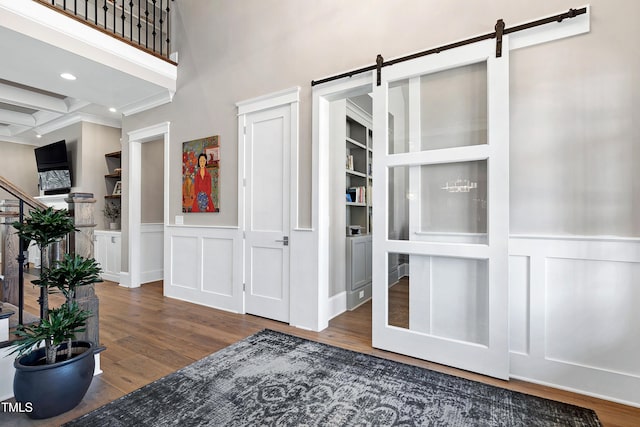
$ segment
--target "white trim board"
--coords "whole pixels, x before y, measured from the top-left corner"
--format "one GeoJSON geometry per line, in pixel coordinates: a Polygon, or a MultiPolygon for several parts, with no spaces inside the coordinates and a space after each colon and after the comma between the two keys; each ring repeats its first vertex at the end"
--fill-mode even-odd
{"type": "Polygon", "coordinates": [[[298,103],[299,99],[300,87],[291,88],[276,92],[237,102],[238,111],[237,115],[239,116],[253,112],[267,109],[287,104],[298,103]]]}
{"type": "MultiPolygon", "coordinates": [[[[169,194],[170,158],[169,146],[170,136],[170,122],[162,122],[157,124],[128,132],[128,168],[124,177],[123,199],[128,200],[128,264],[129,280],[128,287],[139,287],[142,282],[141,275],[142,264],[141,259],[141,202],[140,198],[142,173],[141,166],[142,162],[141,145],[159,138],[163,138],[164,154],[164,173],[163,194],[169,194]]],[[[165,196],[163,210],[163,223],[168,224],[169,198],[165,196]]],[[[166,263],[166,243],[165,239],[165,254],[164,258],[166,263]]]]}

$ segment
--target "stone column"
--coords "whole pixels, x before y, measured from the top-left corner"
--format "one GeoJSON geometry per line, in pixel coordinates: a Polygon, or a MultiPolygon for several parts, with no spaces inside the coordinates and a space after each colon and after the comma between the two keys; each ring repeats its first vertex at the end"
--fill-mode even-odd
{"type": "MultiPolygon", "coordinates": [[[[96,226],[94,218],[95,200],[92,193],[70,193],[67,199],[69,214],[74,220],[74,226],[79,230],[69,236],[69,253],[81,255],[85,258],[93,258],[94,252],[94,229],[96,226]]],[[[85,332],[78,334],[76,338],[79,340],[92,341],[98,348],[100,344],[99,337],[99,301],[95,293],[94,285],[80,286],[76,291],[76,300],[82,309],[89,310],[93,315],[88,319],[85,332]]]]}

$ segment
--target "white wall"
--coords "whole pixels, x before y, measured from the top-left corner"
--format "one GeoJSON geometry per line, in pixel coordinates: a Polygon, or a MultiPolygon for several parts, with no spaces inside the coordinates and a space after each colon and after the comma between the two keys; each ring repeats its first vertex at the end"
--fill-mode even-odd
{"type": "Polygon", "coordinates": [[[143,143],[141,147],[142,163],[141,186],[141,219],[142,223],[163,223],[164,195],[163,181],[164,171],[164,144],[162,139],[143,143]]]}
{"type": "Polygon", "coordinates": [[[634,166],[640,156],[638,117],[640,110],[640,87],[639,83],[640,57],[632,41],[640,37],[640,28],[630,20],[640,9],[640,3],[633,1],[593,1],[592,6],[591,32],[585,35],[516,51],[511,54],[510,86],[511,112],[511,230],[516,233],[640,236],[640,169],[634,166]]]}
{"type": "MultiPolygon", "coordinates": [[[[34,150],[35,146],[11,143],[0,141],[0,175],[17,185],[32,196],[38,196],[38,178],[34,150]]],[[[3,193],[2,198],[12,198],[7,194],[3,193]]]]}
{"type": "MultiPolygon", "coordinates": [[[[299,228],[311,226],[311,80],[373,64],[378,53],[389,59],[490,31],[499,17],[505,20],[507,27],[580,6],[569,0],[546,0],[535,2],[493,1],[371,0],[366,3],[335,0],[304,2],[297,0],[246,0],[241,2],[184,0],[176,3],[175,40],[179,52],[178,87],[173,103],[124,119],[124,133],[164,121],[171,121],[169,217],[171,224],[180,211],[182,142],[210,135],[221,136],[221,205],[227,207],[218,214],[188,214],[183,218],[188,227],[237,226],[237,101],[300,85],[299,218],[293,220],[299,228]]],[[[640,13],[640,2],[633,0],[592,0],[591,33],[515,51],[511,54],[510,85],[510,209],[512,234],[565,236],[570,235],[640,238],[640,168],[633,168],[639,157],[640,77],[640,55],[636,55],[640,28],[634,21],[640,13]]],[[[632,300],[636,293],[625,277],[635,277],[635,267],[613,262],[610,284],[622,294],[619,300],[607,300],[607,310],[617,312],[616,305],[632,300]]],[[[577,373],[558,374],[549,382],[571,388],[577,373]]],[[[561,265],[550,263],[550,274],[566,275],[567,264],[561,265]]],[[[541,370],[530,374],[519,370],[519,375],[547,382],[541,370]]],[[[596,388],[601,381],[592,376],[581,390],[596,388]]],[[[532,300],[531,308],[548,307],[553,301],[532,300]]],[[[605,390],[600,394],[640,403],[633,395],[615,397],[605,390]]],[[[566,305],[567,301],[559,287],[553,298],[566,305]]],[[[625,326],[621,340],[637,339],[625,326]]],[[[125,217],[123,236],[126,248],[127,228],[125,217]]],[[[300,305],[297,310],[318,310],[300,305]]],[[[631,371],[622,376],[631,382],[631,371]]],[[[560,286],[556,279],[546,286],[560,286]]],[[[316,238],[302,239],[312,245],[316,238]]],[[[313,250],[313,246],[305,246],[301,251],[313,250]]]]}
{"type": "MultiPolygon", "coordinates": [[[[172,104],[125,119],[126,131],[165,120],[172,121],[171,219],[180,212],[180,142],[219,133],[222,143],[222,205],[228,207],[218,215],[188,215],[184,221],[190,224],[236,225],[236,149],[235,102],[296,85],[301,85],[300,226],[310,226],[310,102],[310,80],[373,63],[377,53],[390,58],[492,30],[497,18],[503,18],[508,26],[576,7],[573,1],[512,2],[507,0],[470,2],[460,0],[445,2],[405,0],[396,2],[370,1],[365,8],[360,3],[328,0],[309,3],[293,0],[228,2],[224,1],[198,2],[193,0],[176,3],[176,45],[180,55],[177,93],[172,104]]],[[[639,172],[631,170],[629,161],[637,152],[632,143],[640,132],[633,125],[638,108],[640,60],[633,53],[638,31],[632,20],[640,5],[632,0],[592,1],[593,25],[589,34],[517,51],[512,54],[511,81],[512,198],[512,223],[514,232],[640,235],[640,223],[631,219],[640,206],[639,172]]]]}

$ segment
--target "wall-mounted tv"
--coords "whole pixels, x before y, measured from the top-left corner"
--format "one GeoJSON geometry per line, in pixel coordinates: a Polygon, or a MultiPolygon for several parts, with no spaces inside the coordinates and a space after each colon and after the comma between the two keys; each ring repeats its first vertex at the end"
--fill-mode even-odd
{"type": "Polygon", "coordinates": [[[71,188],[71,166],[67,154],[65,139],[45,146],[35,148],[35,154],[39,179],[40,188],[46,195],[68,193],[71,188]]]}

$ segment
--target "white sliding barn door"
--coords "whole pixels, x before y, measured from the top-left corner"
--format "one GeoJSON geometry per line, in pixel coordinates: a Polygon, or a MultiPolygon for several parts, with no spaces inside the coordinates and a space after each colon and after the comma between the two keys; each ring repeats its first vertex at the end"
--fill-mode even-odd
{"type": "Polygon", "coordinates": [[[508,39],[504,39],[502,58],[495,58],[495,40],[485,41],[382,68],[382,84],[374,88],[373,311],[373,343],[375,347],[505,379],[509,373],[508,332],[508,267],[509,189],[508,183],[509,59],[508,39]],[[403,278],[394,286],[388,287],[389,259],[399,260],[403,278]],[[388,212],[401,205],[406,216],[404,223],[395,218],[390,222],[388,212]]]}
{"type": "Polygon", "coordinates": [[[245,270],[245,309],[247,313],[285,322],[289,321],[290,308],[289,303],[289,248],[288,244],[290,225],[290,176],[291,110],[290,104],[278,107],[254,112],[244,115],[244,152],[245,186],[244,190],[245,270]]]}

